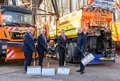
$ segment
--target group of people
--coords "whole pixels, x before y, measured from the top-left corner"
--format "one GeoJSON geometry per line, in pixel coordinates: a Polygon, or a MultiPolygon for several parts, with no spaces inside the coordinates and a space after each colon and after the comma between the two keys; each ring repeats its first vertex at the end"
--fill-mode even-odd
{"type": "Polygon", "coordinates": [[[37,50],[39,57],[39,65],[42,66],[43,59],[44,55],[44,52],[48,50],[47,47],[47,40],[45,34],[45,29],[43,29],[45,28],[41,29],[40,35],[38,37],[37,42],[37,46],[35,46],[35,43],[34,38],[32,32],[32,27],[28,27],[27,31],[23,39],[22,51],[24,52],[25,59],[24,64],[25,72],[27,72],[27,66],[30,66],[31,64],[32,56],[33,52],[36,52],[37,50]]]}
{"type": "MultiPolygon", "coordinates": [[[[32,57],[32,53],[37,51],[39,56],[39,65],[42,66],[42,64],[44,56],[44,52],[46,51],[46,52],[48,51],[47,46],[47,40],[45,35],[45,31],[46,32],[44,28],[42,29],[41,30],[40,34],[37,39],[37,45],[38,43],[37,47],[35,46],[34,39],[32,33],[32,29],[33,28],[29,27],[23,39],[23,44],[22,49],[24,53],[25,59],[24,65],[25,69],[25,72],[27,72],[27,66],[30,66],[32,57]]],[[[76,46],[77,51],[78,52],[76,52],[80,59],[80,69],[76,71],[79,72],[82,74],[83,74],[85,70],[85,66],[82,64],[81,59],[85,58],[84,57],[83,53],[84,53],[85,50],[86,40],[87,37],[84,31],[82,30],[84,29],[78,28],[78,32],[76,33],[78,33],[77,42],[76,41],[77,47],[76,46]]],[[[68,51],[68,48],[67,50],[66,45],[69,40],[67,36],[65,34],[65,30],[63,29],[59,32],[62,34],[58,37],[57,38],[58,47],[59,57],[59,66],[64,66],[65,56],[66,51],[68,51]]]]}
{"type": "MultiPolygon", "coordinates": [[[[85,49],[86,45],[86,41],[87,37],[85,31],[85,29],[78,28],[77,33],[78,34],[76,43],[77,45],[75,52],[76,53],[78,54],[76,54],[80,59],[80,69],[75,72],[80,72],[80,74],[84,74],[85,68],[85,67],[81,61],[84,57],[85,49]]],[[[65,31],[63,28],[61,31],[61,35],[57,38],[57,42],[59,47],[58,49],[59,53],[59,66],[64,66],[65,57],[65,53],[68,49],[66,47],[66,43],[70,41],[69,40],[67,36],[65,35],[65,31]]]]}

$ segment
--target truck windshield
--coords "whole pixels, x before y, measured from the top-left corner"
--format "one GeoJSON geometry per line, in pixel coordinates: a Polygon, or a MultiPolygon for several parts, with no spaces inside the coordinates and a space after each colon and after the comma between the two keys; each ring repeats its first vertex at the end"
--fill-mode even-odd
{"type": "Polygon", "coordinates": [[[31,21],[32,17],[32,14],[21,13],[19,12],[5,11],[3,14],[3,24],[9,24],[13,23],[24,24],[31,24],[32,20],[31,21]]]}

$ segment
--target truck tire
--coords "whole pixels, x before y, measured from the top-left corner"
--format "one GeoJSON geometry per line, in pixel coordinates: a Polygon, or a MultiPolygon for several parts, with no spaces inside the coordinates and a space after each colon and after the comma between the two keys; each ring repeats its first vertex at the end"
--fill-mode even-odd
{"type": "Polygon", "coordinates": [[[58,61],[59,59],[59,57],[58,46],[55,48],[56,58],[58,61]]]}
{"type": "MultiPolygon", "coordinates": [[[[68,48],[68,53],[65,53],[65,55],[66,59],[65,57],[66,62],[67,62],[71,63],[73,60],[72,53],[72,49],[70,45],[68,43],[66,46],[67,50],[68,48]]],[[[58,49],[59,51],[58,47],[58,45],[55,50],[56,54],[56,59],[59,60],[59,54],[58,49]]]]}
{"type": "MultiPolygon", "coordinates": [[[[71,44],[67,44],[66,47],[68,49],[68,53],[65,54],[66,58],[66,60],[65,58],[66,62],[71,63],[73,62],[74,54],[74,47],[77,45],[74,43],[69,43],[71,44]]],[[[57,45],[55,50],[56,54],[56,59],[59,60],[59,56],[58,47],[57,45]]]]}
{"type": "Polygon", "coordinates": [[[67,44],[66,47],[68,49],[68,53],[66,53],[66,62],[71,63],[73,62],[73,60],[74,48],[70,45],[72,44],[67,44]]]}

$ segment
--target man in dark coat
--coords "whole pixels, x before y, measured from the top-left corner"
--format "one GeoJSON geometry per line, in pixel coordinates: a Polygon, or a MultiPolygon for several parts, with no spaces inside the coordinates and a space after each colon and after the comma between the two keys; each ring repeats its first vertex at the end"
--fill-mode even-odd
{"type": "Polygon", "coordinates": [[[33,39],[32,31],[32,27],[29,27],[27,30],[27,31],[23,39],[22,51],[24,52],[25,60],[24,64],[25,70],[26,73],[27,71],[27,66],[30,66],[31,64],[32,54],[35,50],[34,37],[33,39]]]}
{"type": "Polygon", "coordinates": [[[84,31],[83,33],[83,30],[79,28],[78,27],[78,31],[77,44],[77,52],[80,59],[80,69],[76,71],[79,72],[82,74],[84,73],[85,67],[82,63],[81,61],[84,57],[83,53],[85,52],[85,48],[87,36],[86,35],[84,31]]]}
{"type": "Polygon", "coordinates": [[[38,37],[38,42],[37,51],[39,55],[39,65],[42,66],[42,64],[44,56],[44,52],[46,51],[47,53],[47,40],[45,35],[45,31],[46,32],[44,28],[42,28],[39,36],[38,37]]]}
{"type": "Polygon", "coordinates": [[[67,51],[66,46],[67,41],[68,43],[68,39],[66,35],[65,34],[65,30],[63,28],[60,33],[62,34],[57,38],[58,45],[59,47],[58,46],[59,58],[59,66],[64,66],[65,56],[65,52],[67,51]]]}

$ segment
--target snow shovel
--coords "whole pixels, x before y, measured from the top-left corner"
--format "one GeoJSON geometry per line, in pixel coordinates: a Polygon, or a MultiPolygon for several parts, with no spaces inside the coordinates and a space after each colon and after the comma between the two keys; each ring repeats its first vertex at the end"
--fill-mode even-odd
{"type": "Polygon", "coordinates": [[[84,56],[84,57],[81,61],[84,66],[86,65],[93,60],[94,60],[95,56],[94,58],[93,54],[89,53],[90,54],[84,55],[84,54],[80,49],[78,46],[77,47],[79,50],[84,56]]]}
{"type": "Polygon", "coordinates": [[[27,74],[30,75],[41,75],[41,67],[40,66],[36,66],[35,59],[36,61],[35,57],[36,59],[36,52],[34,52],[34,59],[33,63],[34,61],[33,66],[28,66],[27,69],[27,74]]]}
{"type": "Polygon", "coordinates": [[[57,74],[62,75],[69,75],[70,73],[70,68],[69,68],[64,65],[63,67],[58,67],[57,74]]]}
{"type": "Polygon", "coordinates": [[[50,66],[50,62],[49,61],[50,56],[49,53],[51,52],[48,52],[47,63],[47,67],[45,68],[40,68],[42,69],[41,72],[42,74],[40,75],[45,76],[54,76],[55,74],[55,69],[53,68],[48,67],[50,66]]]}
{"type": "Polygon", "coordinates": [[[91,54],[89,54],[82,59],[81,61],[85,67],[85,65],[86,65],[93,60],[94,60],[95,57],[90,53],[91,54]]]}
{"type": "MultiPolygon", "coordinates": [[[[64,61],[64,66],[62,67],[58,67],[57,74],[62,75],[69,75],[70,73],[70,68],[66,67],[66,61],[64,61]]],[[[67,51],[66,49],[63,45],[62,47],[65,49],[66,53],[68,53],[68,49],[67,51]]],[[[66,57],[65,56],[65,58],[66,58],[66,57]]]]}

